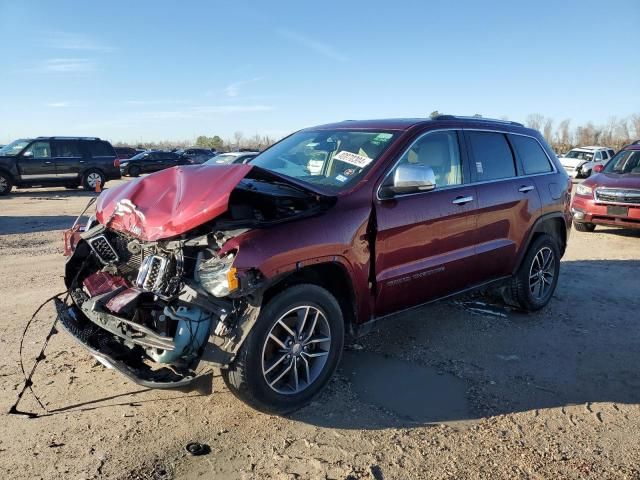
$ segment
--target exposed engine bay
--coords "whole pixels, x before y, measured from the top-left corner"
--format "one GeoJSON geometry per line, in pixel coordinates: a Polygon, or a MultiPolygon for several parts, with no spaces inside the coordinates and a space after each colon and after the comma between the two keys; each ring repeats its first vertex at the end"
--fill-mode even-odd
{"type": "MultiPolygon", "coordinates": [[[[258,173],[257,178],[244,178],[230,194],[226,213],[180,235],[154,241],[144,241],[128,230],[110,228],[110,220],[101,225],[93,216],[82,232],[78,231],[72,255],[66,265],[65,279],[72,304],[58,306],[59,317],[64,328],[108,366],[116,368],[138,383],[157,388],[175,388],[187,385],[196,378],[196,368],[202,359],[222,368],[229,363],[256,319],[265,282],[258,270],[237,271],[233,264],[236,251],[220,255],[221,247],[230,239],[243,234],[253,228],[259,228],[312,215],[325,209],[329,204],[327,199],[294,186],[264,181],[258,173]]],[[[119,202],[127,208],[116,209],[120,216],[137,207],[133,201],[119,202]]]]}

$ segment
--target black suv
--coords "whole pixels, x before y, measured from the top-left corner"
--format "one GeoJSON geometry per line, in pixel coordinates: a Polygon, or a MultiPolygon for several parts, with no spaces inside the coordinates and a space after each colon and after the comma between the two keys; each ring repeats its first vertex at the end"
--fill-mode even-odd
{"type": "Polygon", "coordinates": [[[107,181],[121,178],[117,156],[112,146],[109,142],[93,137],[40,137],[33,139],[19,139],[0,149],[0,195],[7,195],[14,186],[20,188],[29,187],[64,186],[70,188],[75,188],[81,185],[86,189],[94,189],[99,181],[103,186],[107,181]]]}

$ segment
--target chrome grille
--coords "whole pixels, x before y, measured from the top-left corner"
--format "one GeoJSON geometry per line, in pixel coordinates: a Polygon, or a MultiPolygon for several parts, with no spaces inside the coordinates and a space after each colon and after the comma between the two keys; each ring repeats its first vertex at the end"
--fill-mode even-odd
{"type": "Polygon", "coordinates": [[[116,251],[104,235],[99,235],[89,239],[87,241],[92,250],[103,264],[108,264],[118,262],[119,257],[116,251]]]}
{"type": "Polygon", "coordinates": [[[166,268],[168,264],[167,259],[161,256],[156,255],[152,255],[144,258],[138,274],[136,282],[138,286],[147,291],[155,292],[161,289],[165,275],[166,268]]]}
{"type": "Polygon", "coordinates": [[[635,205],[640,205],[640,190],[624,189],[602,188],[598,188],[596,191],[596,200],[602,202],[617,203],[621,203],[635,205]]]}

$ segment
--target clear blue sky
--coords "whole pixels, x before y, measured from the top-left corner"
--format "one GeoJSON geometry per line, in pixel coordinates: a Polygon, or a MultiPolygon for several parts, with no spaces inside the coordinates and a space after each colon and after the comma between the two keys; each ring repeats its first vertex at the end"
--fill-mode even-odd
{"type": "Polygon", "coordinates": [[[169,1],[0,1],[0,144],[21,136],[48,135],[96,135],[116,141],[192,139],[201,134],[231,137],[235,131],[280,136],[302,127],[336,120],[383,117],[426,116],[432,111],[523,119],[532,112],[562,120],[605,122],[610,117],[640,112],[640,1],[415,1],[377,2],[369,0],[259,2],[169,1]]]}

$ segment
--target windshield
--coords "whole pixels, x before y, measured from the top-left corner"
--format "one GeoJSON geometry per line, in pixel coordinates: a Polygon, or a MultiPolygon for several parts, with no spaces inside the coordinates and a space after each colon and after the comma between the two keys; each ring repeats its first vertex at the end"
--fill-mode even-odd
{"type": "Polygon", "coordinates": [[[393,141],[397,134],[389,132],[356,131],[340,130],[320,130],[318,131],[300,131],[281,141],[262,153],[250,162],[253,165],[315,185],[340,190],[355,183],[382,154],[393,141]]]}
{"type": "Polygon", "coordinates": [[[29,144],[30,140],[20,139],[0,148],[0,155],[7,156],[15,156],[18,154],[29,144]]]}
{"type": "Polygon", "coordinates": [[[233,162],[240,157],[238,155],[222,154],[211,158],[207,160],[204,164],[206,165],[225,164],[235,163],[233,162]]]}
{"type": "Polygon", "coordinates": [[[591,161],[593,158],[593,152],[589,152],[576,150],[572,150],[566,154],[565,157],[566,158],[578,159],[582,160],[591,161]]]}
{"type": "Polygon", "coordinates": [[[640,151],[628,150],[623,150],[613,157],[607,164],[604,170],[605,173],[622,174],[626,174],[630,173],[635,174],[640,174],[640,151]]]}

